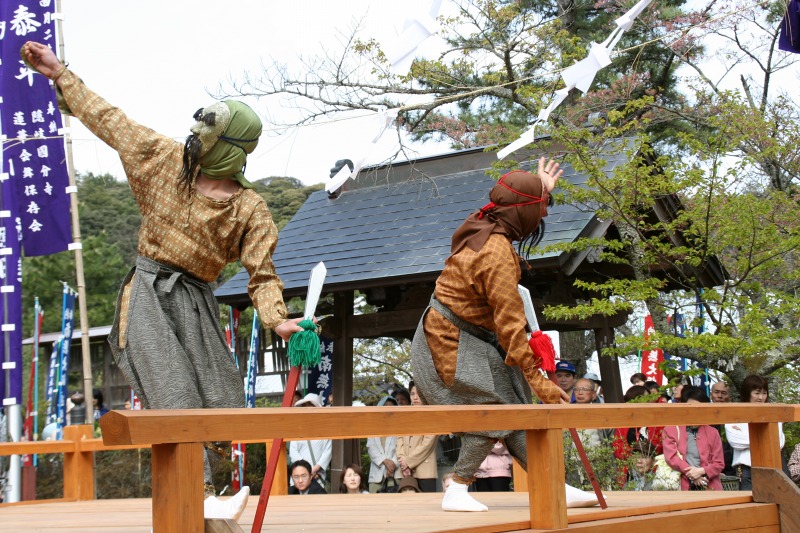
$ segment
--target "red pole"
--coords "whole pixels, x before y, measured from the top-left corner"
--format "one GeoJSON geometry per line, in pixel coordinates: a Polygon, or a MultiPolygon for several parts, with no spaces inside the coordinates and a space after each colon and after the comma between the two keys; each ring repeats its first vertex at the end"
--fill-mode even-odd
{"type": "MultiPolygon", "coordinates": [[[[261,531],[264,517],[277,467],[277,464],[283,444],[283,438],[274,440],[268,460],[267,467],[262,485],[252,528],[250,533],[257,533],[261,531]]],[[[299,381],[301,367],[297,366],[293,366],[290,370],[282,404],[282,407],[291,407],[293,398],[299,381]]]]}

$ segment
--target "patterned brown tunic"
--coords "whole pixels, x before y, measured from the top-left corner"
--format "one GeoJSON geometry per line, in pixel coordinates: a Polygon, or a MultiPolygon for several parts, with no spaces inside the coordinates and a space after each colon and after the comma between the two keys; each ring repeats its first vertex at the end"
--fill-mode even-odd
{"type": "MultiPolygon", "coordinates": [[[[467,246],[448,258],[443,271],[436,283],[435,297],[463,320],[496,333],[500,344],[507,352],[506,364],[527,368],[533,365],[534,356],[529,346],[525,329],[526,323],[524,311],[517,287],[521,274],[517,255],[512,245],[504,235],[492,234],[478,253],[467,246]]],[[[434,309],[430,309],[425,318],[424,329],[437,373],[446,385],[451,386],[455,377],[459,329],[434,309]]]]}
{"type": "Polygon", "coordinates": [[[226,200],[214,200],[195,192],[179,193],[177,180],[182,167],[183,145],[131,120],[121,111],[87,88],[81,80],[69,70],[59,80],[59,85],[67,103],[76,117],[97,136],[119,153],[130,186],[143,216],[138,243],[138,254],[164,264],[178,268],[206,282],[214,282],[227,264],[240,259],[250,276],[249,293],[265,327],[272,328],[286,319],[286,310],[282,296],[283,285],[275,271],[271,256],[277,242],[278,233],[265,202],[254,190],[242,189],[226,200]]]}

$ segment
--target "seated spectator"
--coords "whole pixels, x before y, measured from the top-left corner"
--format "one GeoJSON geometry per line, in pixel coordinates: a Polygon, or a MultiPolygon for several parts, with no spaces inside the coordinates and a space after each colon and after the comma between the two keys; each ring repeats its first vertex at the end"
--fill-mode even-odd
{"type": "MultiPolygon", "coordinates": [[[[414,435],[398,437],[397,442],[397,454],[398,462],[403,477],[413,476],[417,481],[419,489],[423,492],[436,492],[436,480],[438,476],[438,470],[436,460],[436,451],[437,437],[433,435],[414,435]]],[[[413,381],[409,385],[409,392],[411,400],[411,405],[423,405],[417,393],[417,389],[413,381]]]]}
{"type": "MultiPolygon", "coordinates": [[[[396,453],[397,437],[393,436],[385,436],[368,438],[366,443],[367,449],[371,462],[369,472],[369,488],[370,492],[375,493],[382,487],[384,481],[387,477],[399,480],[402,476],[396,453]]],[[[391,396],[387,396],[378,401],[378,406],[398,406],[397,400],[391,396]]]]}
{"type": "MultiPolygon", "coordinates": [[[[663,433],[663,441],[664,457],[668,465],[681,474],[681,490],[723,490],[720,475],[725,466],[721,439],[716,429],[708,425],[699,426],[665,426],[663,433]]],[[[681,401],[688,404],[709,403],[709,399],[700,387],[684,386],[681,392],[681,401]]]]}
{"type": "Polygon", "coordinates": [[[510,491],[513,459],[508,451],[502,442],[498,441],[490,452],[481,464],[475,475],[474,487],[477,492],[499,492],[510,491]]]}
{"type": "MultiPolygon", "coordinates": [[[[326,471],[330,463],[332,456],[332,440],[308,440],[290,441],[288,452],[288,460],[292,463],[302,459],[313,465],[310,469],[311,474],[314,479],[318,479],[324,483],[326,476],[326,471]]],[[[313,393],[309,393],[302,399],[294,404],[295,407],[322,407],[319,396],[313,393]]]]}
{"type": "Polygon", "coordinates": [[[324,488],[311,474],[311,465],[306,461],[301,459],[293,462],[290,468],[291,478],[293,485],[289,487],[289,495],[295,495],[320,494],[327,494],[324,488]]]}
{"type": "Polygon", "coordinates": [[[651,446],[647,443],[637,443],[631,447],[631,456],[632,464],[627,481],[624,485],[623,490],[638,491],[647,491],[654,490],[653,484],[656,473],[655,454],[651,446]]]}
{"type": "Polygon", "coordinates": [[[355,464],[350,464],[345,467],[340,476],[339,492],[343,494],[368,494],[366,479],[360,466],[355,464]]]}
{"type": "Polygon", "coordinates": [[[414,492],[418,493],[422,492],[417,481],[418,480],[411,476],[407,476],[402,478],[398,486],[398,493],[403,493],[414,492]]]}
{"type": "Polygon", "coordinates": [[[634,373],[630,378],[630,383],[635,386],[643,386],[647,380],[646,374],[642,373],[634,373]]]}
{"type": "Polygon", "coordinates": [[[788,468],[791,478],[795,483],[800,485],[800,443],[795,446],[788,463],[788,468]]]}
{"type": "MultiPolygon", "coordinates": [[[[736,423],[732,424],[725,424],[725,431],[728,441],[734,450],[732,465],[739,470],[740,490],[752,490],[750,445],[749,440],[749,427],[747,423],[736,423]]],[[[741,384],[740,401],[747,403],[767,403],[769,399],[768,382],[764,377],[756,375],[747,375],[741,384]]],[[[781,450],[785,443],[785,437],[782,429],[783,424],[779,422],[779,436],[781,450]]]]}

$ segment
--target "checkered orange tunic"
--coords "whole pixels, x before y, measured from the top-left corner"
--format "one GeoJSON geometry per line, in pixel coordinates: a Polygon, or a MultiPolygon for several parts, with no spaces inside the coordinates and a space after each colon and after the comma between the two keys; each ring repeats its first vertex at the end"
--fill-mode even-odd
{"type": "Polygon", "coordinates": [[[177,186],[182,165],[183,145],[131,120],[121,111],[87,88],[81,80],[69,70],[59,80],[60,90],[75,116],[98,137],[119,153],[130,186],[143,217],[138,240],[138,254],[163,264],[178,268],[206,282],[214,282],[227,264],[240,259],[250,276],[248,291],[265,327],[272,328],[285,320],[286,310],[282,296],[283,285],[275,271],[271,256],[276,246],[278,233],[265,202],[254,190],[242,189],[226,200],[214,200],[195,192],[179,193],[177,186]]]}
{"type": "MultiPolygon", "coordinates": [[[[493,332],[498,336],[499,344],[507,351],[506,364],[525,368],[533,365],[534,356],[529,346],[525,329],[526,323],[523,305],[517,289],[521,273],[517,254],[507,238],[500,234],[492,234],[477,253],[467,246],[447,259],[444,270],[437,280],[435,291],[436,298],[463,320],[493,332]]],[[[424,329],[437,373],[444,383],[449,386],[453,384],[456,369],[459,329],[435,310],[430,308],[424,322],[424,329]]]]}

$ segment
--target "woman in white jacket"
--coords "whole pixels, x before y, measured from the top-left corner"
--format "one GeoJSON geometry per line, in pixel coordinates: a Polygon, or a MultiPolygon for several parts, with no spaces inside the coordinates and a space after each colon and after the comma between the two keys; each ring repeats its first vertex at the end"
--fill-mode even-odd
{"type": "MultiPolygon", "coordinates": [[[[732,464],[740,473],[740,490],[752,490],[750,445],[749,438],[749,427],[747,423],[725,424],[725,432],[727,439],[733,450],[733,459],[732,464]]],[[[749,375],[742,381],[740,401],[748,403],[767,403],[769,399],[768,382],[764,377],[756,375],[749,375]]],[[[779,433],[781,450],[785,443],[785,437],[782,428],[782,423],[779,423],[779,433]]]]}
{"type": "MultiPolygon", "coordinates": [[[[385,436],[381,437],[367,438],[367,449],[371,461],[368,480],[369,484],[369,492],[376,493],[382,486],[384,479],[389,478],[395,478],[395,484],[402,476],[398,464],[396,453],[397,436],[385,436]]],[[[391,396],[386,396],[379,401],[378,406],[398,406],[397,400],[391,396]]]]}

